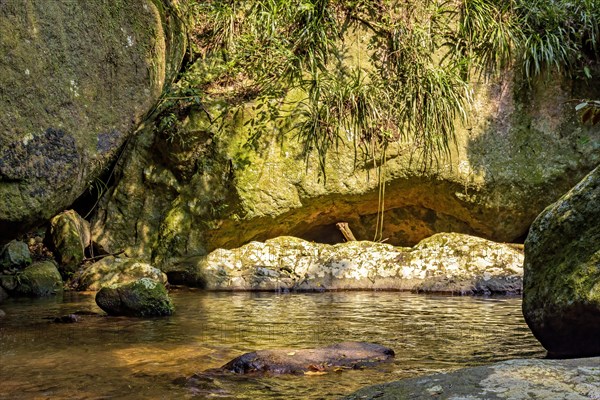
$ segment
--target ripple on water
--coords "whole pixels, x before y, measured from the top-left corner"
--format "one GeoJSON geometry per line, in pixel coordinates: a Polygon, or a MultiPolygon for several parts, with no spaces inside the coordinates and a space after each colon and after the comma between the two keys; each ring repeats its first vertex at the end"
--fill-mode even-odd
{"type": "Polygon", "coordinates": [[[419,375],[515,358],[544,356],[544,352],[523,322],[520,298],[485,298],[457,297],[390,292],[341,292],[298,294],[248,293],[208,293],[190,290],[176,290],[172,294],[177,314],[168,318],[144,319],[84,316],[78,324],[54,324],[45,318],[72,313],[79,310],[102,312],[95,306],[93,294],[67,293],[61,298],[38,300],[10,300],[2,306],[8,315],[0,321],[0,399],[51,398],[55,399],[164,398],[207,397],[245,399],[304,399],[335,398],[367,385],[419,375]],[[396,350],[396,360],[368,370],[333,373],[321,376],[248,377],[230,376],[207,377],[205,382],[192,389],[172,382],[210,368],[216,368],[242,353],[259,349],[315,347],[348,340],[376,342],[396,350]]]}

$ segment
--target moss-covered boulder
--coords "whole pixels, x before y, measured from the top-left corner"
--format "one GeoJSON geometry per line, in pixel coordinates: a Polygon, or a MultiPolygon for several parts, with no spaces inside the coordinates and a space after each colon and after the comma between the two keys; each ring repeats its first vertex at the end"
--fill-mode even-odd
{"type": "Polygon", "coordinates": [[[188,277],[193,285],[215,290],[269,290],[280,291],[365,290],[407,290],[461,294],[520,294],[522,283],[522,252],[508,245],[461,234],[438,234],[421,242],[413,248],[396,247],[389,244],[360,241],[349,242],[335,245],[313,243],[292,237],[280,237],[262,242],[252,242],[235,250],[218,249],[206,256],[194,257],[166,267],[168,276],[188,277]]]}
{"type": "Polygon", "coordinates": [[[163,284],[167,284],[167,276],[159,269],[138,260],[118,257],[109,256],[90,265],[84,267],[75,274],[71,280],[72,286],[79,290],[99,290],[103,287],[107,286],[118,285],[135,281],[141,278],[148,278],[163,284]]]}
{"type": "Polygon", "coordinates": [[[50,219],[50,226],[48,234],[50,247],[53,251],[59,265],[60,272],[65,276],[70,275],[77,270],[85,257],[85,250],[91,243],[90,225],[78,213],[73,210],[67,210],[50,219]]]}
{"type": "Polygon", "coordinates": [[[175,309],[164,285],[161,283],[148,278],[142,278],[136,281],[124,284],[104,287],[96,294],[96,302],[98,306],[108,314],[118,316],[118,315],[142,317],[161,316],[172,315],[175,309]]]}
{"type": "Polygon", "coordinates": [[[4,246],[0,254],[0,270],[4,268],[16,268],[23,267],[32,263],[31,254],[29,248],[27,244],[21,241],[13,240],[4,246]]]}
{"type": "Polygon", "coordinates": [[[63,0],[28,2],[8,0],[0,3],[0,140],[0,240],[12,237],[29,226],[49,218],[69,205],[82,194],[105,167],[146,115],[156,104],[165,84],[171,80],[181,61],[185,48],[185,36],[182,19],[178,18],[172,1],[152,0],[79,1],[63,0]]]}
{"type": "MultiPolygon", "coordinates": [[[[307,165],[293,131],[282,141],[275,121],[268,122],[258,138],[250,126],[260,101],[250,101],[228,120],[211,123],[215,117],[226,113],[227,90],[222,98],[204,102],[202,110],[193,110],[180,118],[184,130],[176,137],[150,129],[139,136],[129,149],[121,180],[100,212],[93,229],[93,236],[109,251],[126,250],[128,254],[150,259],[159,267],[189,256],[206,254],[217,248],[234,248],[254,240],[261,241],[281,235],[291,235],[318,242],[335,243],[344,240],[335,223],[348,222],[358,240],[373,240],[379,207],[377,171],[372,162],[357,159],[350,140],[331,150],[325,168],[327,180],[320,176],[318,161],[314,153],[307,165]]],[[[596,94],[577,80],[540,79],[530,85],[509,73],[485,85],[477,85],[474,105],[467,124],[456,129],[457,144],[448,156],[439,155],[438,162],[427,168],[414,159],[420,148],[414,143],[393,144],[387,149],[384,223],[382,237],[393,245],[410,246],[435,233],[455,231],[504,242],[520,241],[537,215],[574,185],[600,162],[600,127],[581,126],[569,99],[596,94]]],[[[211,66],[199,61],[188,73],[210,71],[211,66]]],[[[302,97],[291,92],[285,107],[302,97]]]]}
{"type": "Polygon", "coordinates": [[[11,295],[20,296],[39,297],[53,295],[63,290],[63,282],[60,274],[54,261],[40,261],[32,264],[21,272],[14,275],[3,276],[0,283],[11,295]]]}
{"type": "Polygon", "coordinates": [[[550,356],[561,357],[577,357],[595,355],[600,355],[600,167],[597,167],[561,199],[544,210],[533,224],[525,244],[523,311],[527,323],[535,336],[548,351],[550,356]]]}

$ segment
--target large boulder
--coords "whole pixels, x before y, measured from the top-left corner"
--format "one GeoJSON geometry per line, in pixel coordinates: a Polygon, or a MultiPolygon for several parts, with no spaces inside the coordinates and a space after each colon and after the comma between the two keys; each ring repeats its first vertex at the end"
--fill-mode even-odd
{"type": "Polygon", "coordinates": [[[54,261],[40,261],[32,264],[28,267],[14,275],[3,275],[0,280],[0,283],[9,294],[17,296],[40,297],[52,295],[62,291],[63,289],[63,282],[60,274],[54,261]]]}
{"type": "Polygon", "coordinates": [[[115,285],[104,287],[97,293],[95,299],[98,306],[108,314],[118,316],[131,316],[142,317],[163,316],[172,315],[175,309],[164,285],[159,282],[146,278],[142,278],[136,281],[119,285],[115,285]]]}
{"type": "Polygon", "coordinates": [[[91,243],[90,225],[75,210],[67,210],[57,215],[50,220],[50,226],[48,235],[50,247],[53,251],[59,265],[61,273],[65,276],[70,275],[77,270],[85,257],[85,250],[91,243]]]}
{"type": "Polygon", "coordinates": [[[28,245],[21,241],[13,240],[4,246],[0,254],[0,270],[2,269],[21,268],[31,264],[32,260],[30,251],[28,245]]]}
{"type": "MultiPolygon", "coordinates": [[[[210,116],[220,116],[226,109],[221,100],[203,102],[203,108],[182,117],[183,132],[178,140],[153,128],[141,133],[128,149],[127,161],[122,166],[122,178],[100,211],[93,228],[94,239],[110,252],[124,249],[128,254],[150,259],[159,266],[193,255],[204,255],[218,248],[234,248],[254,240],[261,241],[281,235],[291,235],[318,242],[335,243],[344,240],[335,223],[348,222],[358,240],[373,240],[379,206],[377,172],[372,162],[356,159],[352,143],[340,143],[338,150],[331,150],[325,168],[327,181],[320,177],[319,163],[314,154],[305,165],[301,145],[290,135],[281,141],[275,122],[258,139],[252,132],[250,118],[260,104],[250,103],[233,120],[213,124],[210,116]]],[[[395,245],[409,246],[438,232],[460,232],[503,242],[522,240],[535,217],[548,205],[555,201],[600,162],[600,127],[585,127],[578,123],[574,108],[567,102],[575,91],[579,97],[595,95],[578,82],[558,78],[548,81],[541,79],[531,86],[510,75],[477,87],[475,103],[467,126],[457,126],[456,145],[449,156],[440,155],[437,163],[427,168],[413,158],[420,151],[414,143],[393,144],[387,149],[384,224],[382,238],[395,245]]],[[[201,65],[196,69],[206,72],[209,66],[201,65]]]]}
{"type": "Polygon", "coordinates": [[[171,80],[178,68],[185,49],[185,35],[182,19],[177,17],[174,2],[158,0],[81,1],[59,0],[23,3],[19,0],[0,1],[0,142],[0,240],[13,237],[33,224],[46,220],[72,203],[108,165],[122,145],[157,102],[165,84],[171,80]]]}
{"type": "Polygon", "coordinates": [[[389,244],[356,241],[333,245],[313,243],[292,237],[280,237],[262,242],[253,242],[233,250],[219,249],[206,256],[195,257],[164,267],[172,283],[188,283],[214,290],[249,290],[306,291],[372,289],[407,290],[464,294],[511,294],[521,293],[523,252],[508,245],[466,235],[448,233],[435,235],[422,241],[413,248],[396,247],[389,244]],[[189,282],[176,282],[171,277],[185,277],[189,282]]]}
{"type": "Polygon", "coordinates": [[[118,285],[135,281],[141,278],[148,278],[154,280],[163,284],[167,284],[167,277],[165,273],[149,264],[142,262],[138,260],[118,257],[108,256],[103,259],[83,268],[74,275],[71,281],[73,286],[78,290],[89,290],[96,291],[106,286],[118,285]]]}
{"type": "Polygon", "coordinates": [[[343,398],[347,400],[369,399],[388,400],[404,399],[419,400],[429,400],[433,399],[446,400],[495,400],[508,399],[513,400],[558,399],[581,400],[600,398],[600,359],[596,358],[573,360],[510,360],[487,366],[467,368],[452,372],[418,377],[367,387],[343,398]]]}
{"type": "Polygon", "coordinates": [[[525,244],[523,311],[526,321],[535,336],[548,351],[550,356],[561,357],[577,357],[595,355],[600,355],[600,167],[598,167],[560,199],[544,210],[533,224],[525,244]]]}

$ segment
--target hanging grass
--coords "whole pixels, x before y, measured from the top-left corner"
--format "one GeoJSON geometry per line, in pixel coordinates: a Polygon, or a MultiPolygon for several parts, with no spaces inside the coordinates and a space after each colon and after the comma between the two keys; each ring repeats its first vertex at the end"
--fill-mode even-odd
{"type": "Polygon", "coordinates": [[[258,113],[252,125],[255,132],[263,131],[273,118],[294,121],[292,132],[302,144],[306,161],[313,152],[318,155],[319,169],[324,174],[327,154],[344,142],[351,142],[358,157],[365,156],[375,161],[379,152],[392,142],[409,141],[417,145],[424,165],[430,165],[442,155],[448,155],[455,140],[455,124],[466,120],[471,100],[470,80],[496,74],[509,67],[518,70],[527,80],[551,71],[592,77],[590,65],[598,61],[600,2],[596,0],[423,0],[419,1],[367,0],[230,0],[190,1],[189,5],[195,16],[195,41],[199,53],[205,57],[221,57],[220,75],[213,82],[239,82],[240,96],[260,96],[262,104],[277,104],[264,99],[283,99],[290,90],[302,90],[307,96],[285,115],[273,111],[272,106],[258,113]],[[344,38],[351,32],[370,38],[362,63],[349,59],[344,38]]]}

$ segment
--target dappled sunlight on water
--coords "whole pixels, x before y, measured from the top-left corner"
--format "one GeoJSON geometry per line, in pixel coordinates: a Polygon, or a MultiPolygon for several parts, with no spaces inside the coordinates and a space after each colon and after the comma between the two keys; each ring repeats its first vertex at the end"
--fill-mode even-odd
{"type": "Polygon", "coordinates": [[[343,292],[281,295],[270,293],[208,293],[190,290],[172,291],[177,314],[167,318],[142,319],[83,315],[79,324],[58,324],[51,322],[53,317],[80,311],[102,312],[95,306],[93,293],[67,293],[61,298],[38,300],[10,300],[1,307],[8,314],[0,323],[0,399],[140,399],[215,398],[256,399],[260,398],[281,399],[335,398],[370,384],[514,358],[540,357],[545,354],[524,323],[518,298],[480,298],[419,295],[393,292],[343,292]],[[375,342],[394,348],[396,360],[368,370],[348,371],[320,376],[244,377],[229,375],[204,375],[197,387],[189,388],[175,382],[207,369],[219,367],[242,353],[262,349],[315,347],[348,340],[375,342]]]}

